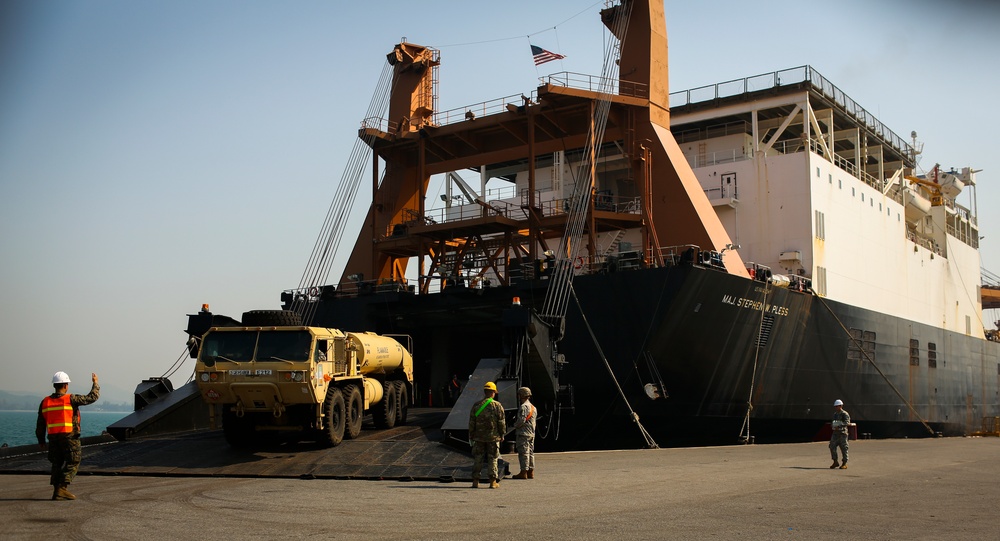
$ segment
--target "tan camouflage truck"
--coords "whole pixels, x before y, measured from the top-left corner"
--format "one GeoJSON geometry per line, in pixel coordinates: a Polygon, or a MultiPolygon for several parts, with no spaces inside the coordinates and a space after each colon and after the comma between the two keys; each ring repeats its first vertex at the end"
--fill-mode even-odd
{"type": "Polygon", "coordinates": [[[258,310],[244,313],[241,326],[212,326],[201,338],[197,347],[196,380],[203,400],[209,405],[212,417],[221,408],[223,431],[228,442],[236,447],[254,443],[263,432],[299,432],[301,439],[313,439],[328,447],[336,446],[345,438],[355,438],[360,433],[364,416],[371,412],[376,428],[388,428],[405,423],[412,390],[413,364],[410,351],[392,337],[368,333],[345,332],[335,329],[302,326],[296,313],[278,310],[258,310]]]}

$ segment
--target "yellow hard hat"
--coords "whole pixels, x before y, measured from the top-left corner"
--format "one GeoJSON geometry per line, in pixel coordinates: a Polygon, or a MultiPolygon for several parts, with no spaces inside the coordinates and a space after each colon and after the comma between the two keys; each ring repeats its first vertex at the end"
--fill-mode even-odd
{"type": "Polygon", "coordinates": [[[487,382],[484,386],[484,390],[490,390],[496,392],[497,388],[494,382],[487,382]]]}

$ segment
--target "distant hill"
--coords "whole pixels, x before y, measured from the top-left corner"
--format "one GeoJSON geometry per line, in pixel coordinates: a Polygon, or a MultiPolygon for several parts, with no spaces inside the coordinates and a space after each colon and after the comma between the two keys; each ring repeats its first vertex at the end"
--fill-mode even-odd
{"type": "MultiPolygon", "coordinates": [[[[18,392],[8,391],[0,389],[0,410],[37,410],[43,396],[32,393],[18,392]]],[[[111,402],[103,399],[93,404],[86,407],[93,411],[105,411],[128,412],[133,410],[133,403],[129,402],[111,402]]]]}

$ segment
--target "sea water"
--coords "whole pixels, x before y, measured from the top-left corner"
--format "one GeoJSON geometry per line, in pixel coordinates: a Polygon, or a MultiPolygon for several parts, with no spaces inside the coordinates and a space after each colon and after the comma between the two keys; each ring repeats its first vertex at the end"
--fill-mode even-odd
{"type": "MultiPolygon", "coordinates": [[[[5,443],[10,446],[37,445],[35,434],[36,421],[38,415],[37,411],[0,411],[0,445],[5,443]]],[[[128,415],[130,412],[118,412],[88,411],[84,406],[81,410],[81,433],[83,437],[100,435],[108,426],[128,415]]]]}

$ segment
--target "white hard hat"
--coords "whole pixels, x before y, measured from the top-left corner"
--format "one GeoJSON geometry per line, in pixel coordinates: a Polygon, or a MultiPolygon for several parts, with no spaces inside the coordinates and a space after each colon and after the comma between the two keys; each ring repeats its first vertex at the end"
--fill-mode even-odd
{"type": "Polygon", "coordinates": [[[70,383],[71,381],[67,373],[60,371],[55,373],[52,379],[52,384],[59,384],[70,383]]]}
{"type": "Polygon", "coordinates": [[[839,399],[836,399],[833,405],[836,406],[841,406],[843,405],[843,401],[839,399]]]}

